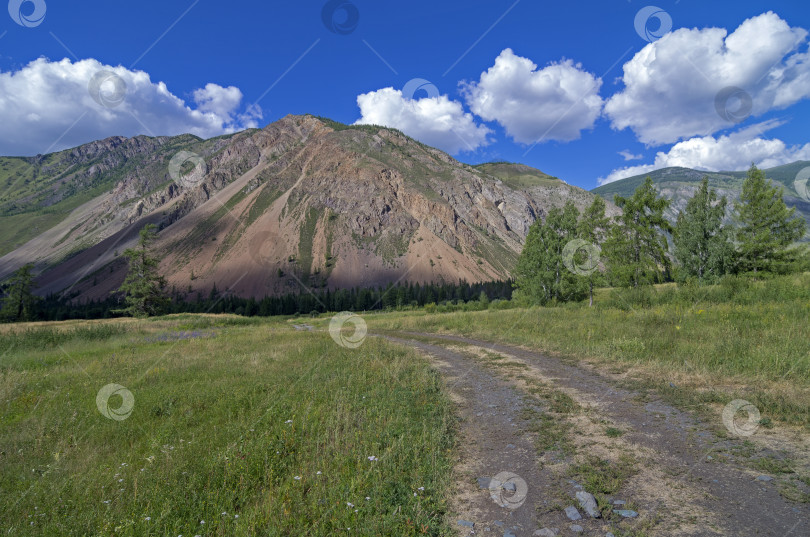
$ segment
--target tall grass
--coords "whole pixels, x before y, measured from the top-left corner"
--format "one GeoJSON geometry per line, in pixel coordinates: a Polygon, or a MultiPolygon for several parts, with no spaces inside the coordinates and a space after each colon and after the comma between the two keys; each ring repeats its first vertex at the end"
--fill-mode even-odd
{"type": "Polygon", "coordinates": [[[18,331],[10,331],[0,334],[0,349],[7,350],[13,349],[22,350],[52,348],[71,341],[93,342],[106,340],[114,336],[127,333],[128,329],[125,325],[111,324],[103,324],[96,326],[84,326],[63,330],[52,328],[29,328],[18,331]]]}
{"type": "MultiPolygon", "coordinates": [[[[47,345],[35,350],[33,341],[57,341],[59,336],[22,334],[3,359],[0,387],[0,532],[4,535],[313,535],[444,535],[449,531],[443,519],[450,464],[451,432],[448,402],[441,393],[439,380],[426,361],[405,350],[372,338],[356,351],[339,347],[325,334],[300,333],[275,320],[216,328],[216,336],[156,342],[142,333],[203,327],[204,323],[185,318],[111,328],[107,340],[94,330],[85,341],[73,332],[61,350],[47,345]],[[122,422],[108,419],[95,407],[98,390],[107,383],[121,384],[133,393],[135,404],[132,414],[122,422]],[[33,372],[29,364],[47,364],[33,372]]],[[[114,396],[110,406],[117,407],[121,398],[114,396]]]]}

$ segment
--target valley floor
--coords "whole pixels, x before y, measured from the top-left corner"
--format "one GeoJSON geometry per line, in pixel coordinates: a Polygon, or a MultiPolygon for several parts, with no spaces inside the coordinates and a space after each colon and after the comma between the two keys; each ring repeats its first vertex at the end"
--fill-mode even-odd
{"type": "Polygon", "coordinates": [[[807,305],[781,303],[781,309],[718,306],[708,311],[671,308],[621,311],[580,308],[539,308],[447,313],[405,312],[362,315],[335,332],[333,317],[250,319],[229,316],[181,315],[149,320],[81,321],[0,326],[0,531],[5,535],[496,535],[500,536],[597,535],[631,536],[804,535],[810,534],[810,438],[807,413],[810,381],[805,362],[794,359],[785,369],[778,359],[807,353],[807,305]],[[369,336],[355,340],[350,324],[368,324],[369,336]],[[728,404],[744,398],[752,404],[735,413],[728,404]],[[727,345],[725,362],[710,347],[727,345]],[[762,413],[757,421],[747,418],[754,405],[762,413]],[[756,324],[755,333],[739,329],[756,324]]]}

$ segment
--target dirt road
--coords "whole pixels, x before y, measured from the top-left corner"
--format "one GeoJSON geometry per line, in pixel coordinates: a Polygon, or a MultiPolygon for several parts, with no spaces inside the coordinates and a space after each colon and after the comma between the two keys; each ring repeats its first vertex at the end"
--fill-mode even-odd
{"type": "Polygon", "coordinates": [[[810,505],[787,500],[779,492],[780,477],[751,469],[750,461],[762,456],[783,457],[741,437],[717,435],[717,423],[703,423],[694,416],[624,388],[607,375],[522,348],[452,336],[421,333],[385,333],[388,340],[412,347],[431,357],[445,379],[446,385],[457,406],[460,419],[460,447],[456,470],[457,491],[452,501],[453,522],[460,535],[548,536],[553,535],[616,535],[774,536],[802,537],[810,535],[810,505]],[[593,493],[598,500],[599,518],[590,517],[575,494],[593,493]]]}

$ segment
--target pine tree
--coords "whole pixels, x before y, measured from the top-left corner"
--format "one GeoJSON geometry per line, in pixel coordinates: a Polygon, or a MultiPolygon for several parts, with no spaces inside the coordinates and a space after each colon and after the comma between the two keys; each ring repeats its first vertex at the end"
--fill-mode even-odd
{"type": "Polygon", "coordinates": [[[515,287],[525,296],[536,303],[545,304],[553,300],[560,301],[576,300],[584,296],[584,287],[582,278],[568,270],[565,266],[563,258],[563,251],[567,243],[577,238],[577,224],[580,211],[569,201],[564,208],[552,208],[548,213],[544,222],[538,219],[531,227],[515,270],[515,287]]]}
{"type": "Polygon", "coordinates": [[[605,245],[611,275],[618,285],[637,287],[660,280],[662,275],[662,269],[669,272],[670,264],[667,254],[667,242],[663,232],[671,232],[671,226],[663,214],[671,201],[658,197],[651,178],[647,177],[643,184],[639,186],[630,198],[615,196],[615,204],[624,211],[617,221],[618,225],[614,226],[605,245]]]}
{"type": "MultiPolygon", "coordinates": [[[[591,204],[582,215],[578,227],[578,231],[579,237],[592,245],[601,249],[601,245],[604,241],[610,230],[610,219],[605,216],[606,205],[605,202],[600,196],[596,196],[591,204]]],[[[595,270],[585,277],[587,280],[589,300],[589,306],[593,306],[594,286],[602,280],[602,274],[597,270],[595,270]]]]}
{"type": "Polygon", "coordinates": [[[743,272],[785,272],[796,259],[800,252],[790,247],[793,243],[805,234],[805,222],[794,215],[795,208],[788,209],[784,202],[782,189],[773,185],[757,167],[752,165],[743,184],[740,202],[735,205],[736,217],[740,225],[737,234],[737,248],[739,269],[743,272]]]}
{"type": "Polygon", "coordinates": [[[730,271],[733,255],[733,247],[729,230],[723,224],[727,201],[725,197],[718,198],[715,190],[709,189],[708,179],[704,178],[694,196],[688,201],[684,211],[679,213],[673,232],[674,256],[679,261],[682,275],[694,277],[700,282],[711,282],[730,271]]]}
{"type": "Polygon", "coordinates": [[[8,295],[4,301],[0,316],[4,321],[15,322],[21,322],[34,320],[36,305],[39,298],[32,294],[33,284],[33,264],[26,264],[13,273],[8,282],[8,295]]]}
{"type": "Polygon", "coordinates": [[[114,311],[114,313],[122,313],[136,317],[152,316],[162,313],[170,303],[165,291],[166,281],[158,272],[159,261],[152,256],[151,247],[157,237],[156,228],[153,224],[148,224],[141,230],[137,247],[133,249],[128,249],[123,253],[129,262],[129,271],[119,290],[125,294],[126,308],[114,311]]]}

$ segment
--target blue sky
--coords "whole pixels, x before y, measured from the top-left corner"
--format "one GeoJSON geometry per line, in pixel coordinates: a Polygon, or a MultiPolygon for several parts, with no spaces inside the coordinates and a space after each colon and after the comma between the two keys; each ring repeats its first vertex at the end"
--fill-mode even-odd
{"type": "Polygon", "coordinates": [[[752,160],[766,166],[810,157],[806,126],[810,113],[810,64],[806,29],[810,29],[810,7],[802,2],[655,0],[655,6],[673,21],[671,31],[657,41],[658,19],[648,21],[651,43],[636,31],[636,16],[649,2],[609,0],[567,2],[493,0],[384,2],[346,0],[360,14],[356,26],[339,7],[331,20],[351,26],[342,33],[330,31],[322,20],[325,1],[224,3],[211,0],[125,3],[93,0],[72,3],[40,0],[22,3],[22,20],[12,18],[19,0],[13,0],[8,15],[0,16],[0,154],[30,154],[61,149],[108,135],[169,134],[190,131],[205,136],[269,123],[289,114],[316,113],[348,124],[360,120],[391,124],[470,163],[500,160],[523,162],[587,189],[620,176],[675,164],[711,169],[745,168],[752,160]],[[87,81],[98,71],[110,72],[127,83],[122,105],[107,106],[87,97],[87,81]],[[740,122],[716,112],[715,97],[725,87],[740,87],[743,96],[732,96],[731,114],[741,105],[740,122]],[[414,78],[423,78],[436,88],[409,97],[400,92],[414,78]],[[21,24],[39,6],[45,18],[21,24]],[[631,84],[621,76],[628,67],[635,78],[631,84]],[[362,112],[357,102],[360,95],[366,95],[362,112]],[[629,65],[637,53],[647,57],[629,65]]]}

